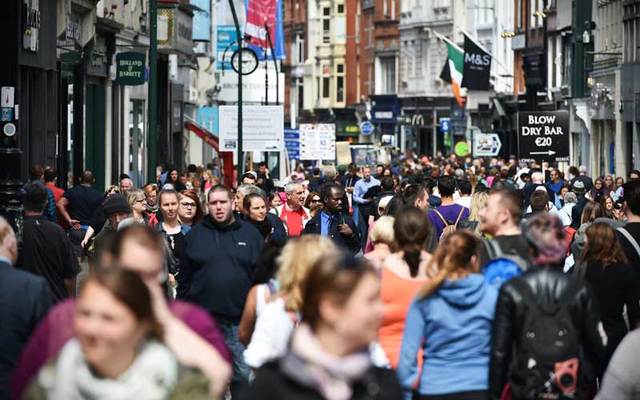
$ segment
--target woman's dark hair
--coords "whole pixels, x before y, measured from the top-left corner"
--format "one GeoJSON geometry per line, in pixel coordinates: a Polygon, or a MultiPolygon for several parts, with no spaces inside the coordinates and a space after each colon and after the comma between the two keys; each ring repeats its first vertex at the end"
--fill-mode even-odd
{"type": "Polygon", "coordinates": [[[605,208],[598,202],[590,201],[586,203],[581,216],[581,224],[593,222],[596,218],[606,217],[605,208]]]}
{"type": "Polygon", "coordinates": [[[305,200],[304,205],[306,208],[310,208],[312,199],[317,196],[322,202],[322,199],[320,198],[320,194],[314,191],[311,192],[310,191],[305,200]]]}
{"type": "Polygon", "coordinates": [[[587,241],[583,253],[582,258],[584,262],[597,261],[602,262],[605,266],[617,263],[626,263],[627,259],[622,249],[615,231],[610,225],[604,222],[592,223],[587,229],[586,232],[587,241]]]}
{"type": "Polygon", "coordinates": [[[253,274],[253,285],[269,283],[269,280],[275,277],[278,270],[278,265],[277,260],[281,253],[287,240],[270,240],[265,245],[261,253],[256,260],[256,268],[253,274]]]}
{"type": "Polygon", "coordinates": [[[242,206],[244,211],[249,215],[249,209],[251,205],[251,202],[255,199],[260,199],[264,201],[265,202],[265,206],[268,211],[268,205],[266,200],[261,194],[257,193],[251,193],[244,196],[242,206]]]}
{"type": "Polygon", "coordinates": [[[117,300],[125,305],[134,315],[139,322],[148,323],[150,328],[150,335],[158,340],[162,340],[163,333],[162,328],[153,311],[151,294],[148,288],[138,273],[125,269],[121,267],[113,265],[107,268],[99,268],[92,272],[83,284],[80,292],[80,296],[89,284],[93,283],[109,291],[117,300]]]}
{"type": "Polygon", "coordinates": [[[171,169],[167,175],[167,183],[175,184],[175,183],[179,182],[179,179],[181,175],[179,170],[177,169],[171,169]],[[171,178],[172,172],[175,171],[177,174],[176,179],[174,182],[171,178]]]}
{"type": "Polygon", "coordinates": [[[200,222],[204,216],[203,210],[202,209],[202,205],[197,194],[194,190],[191,189],[187,190],[183,190],[180,195],[187,197],[195,202],[196,206],[196,211],[193,220],[193,225],[194,225],[200,222]]]}
{"type": "Polygon", "coordinates": [[[416,277],[418,273],[422,249],[423,249],[426,241],[432,231],[432,227],[430,222],[423,211],[415,207],[406,207],[399,212],[395,217],[394,228],[395,239],[399,247],[404,253],[403,259],[409,266],[411,277],[416,277]]]}
{"type": "Polygon", "coordinates": [[[405,207],[405,203],[401,196],[396,195],[392,197],[392,198],[387,205],[385,212],[385,216],[386,215],[394,217],[405,207]]]}
{"type": "Polygon", "coordinates": [[[321,258],[311,268],[302,287],[302,297],[303,303],[300,310],[302,319],[315,331],[322,319],[320,309],[321,301],[328,298],[335,304],[341,306],[345,305],[364,276],[370,274],[377,276],[376,271],[366,259],[362,258],[357,259],[349,254],[340,253],[321,258]]]}

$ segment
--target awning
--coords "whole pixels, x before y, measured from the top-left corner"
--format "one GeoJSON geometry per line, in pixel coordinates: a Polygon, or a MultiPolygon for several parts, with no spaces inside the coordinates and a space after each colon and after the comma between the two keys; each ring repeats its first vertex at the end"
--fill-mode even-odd
{"type": "Polygon", "coordinates": [[[217,151],[219,151],[219,141],[217,137],[212,133],[208,130],[190,118],[185,116],[185,127],[202,139],[206,143],[217,151]]]}
{"type": "Polygon", "coordinates": [[[225,184],[230,187],[235,183],[235,172],[233,156],[234,152],[219,152],[219,141],[217,136],[190,118],[185,116],[185,127],[199,137],[216,151],[222,161],[222,173],[225,184]]]}

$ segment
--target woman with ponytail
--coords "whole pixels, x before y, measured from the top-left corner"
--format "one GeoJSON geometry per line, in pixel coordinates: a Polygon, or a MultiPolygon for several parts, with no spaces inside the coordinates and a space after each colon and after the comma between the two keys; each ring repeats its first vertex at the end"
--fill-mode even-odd
{"type": "Polygon", "coordinates": [[[488,400],[488,383],[491,342],[491,331],[498,292],[486,283],[479,271],[478,260],[476,255],[477,239],[472,233],[460,230],[445,237],[432,257],[428,270],[431,277],[418,292],[408,311],[397,370],[399,379],[405,391],[405,399],[430,400],[434,399],[461,400],[488,400]],[[415,358],[423,350],[423,367],[421,373],[415,358]],[[419,379],[417,396],[412,397],[412,392],[419,379]]]}
{"type": "Polygon", "coordinates": [[[409,207],[401,210],[396,216],[393,226],[395,239],[398,251],[390,255],[383,261],[381,271],[381,297],[384,307],[383,321],[379,330],[379,341],[393,368],[397,366],[399,354],[407,311],[416,293],[427,281],[426,268],[432,256],[424,250],[426,240],[432,232],[433,228],[424,212],[414,207],[409,207]]]}

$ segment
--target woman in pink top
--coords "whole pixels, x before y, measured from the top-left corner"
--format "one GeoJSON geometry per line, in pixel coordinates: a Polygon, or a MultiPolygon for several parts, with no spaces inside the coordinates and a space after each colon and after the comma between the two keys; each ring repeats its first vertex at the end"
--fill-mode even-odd
{"type": "Polygon", "coordinates": [[[417,292],[427,281],[427,266],[431,258],[430,254],[424,250],[425,243],[433,228],[424,212],[414,207],[404,209],[397,214],[394,224],[395,239],[399,250],[386,258],[382,268],[381,296],[384,307],[383,321],[379,331],[379,341],[385,352],[393,368],[397,367],[405,323],[406,315],[410,305],[417,292]]]}

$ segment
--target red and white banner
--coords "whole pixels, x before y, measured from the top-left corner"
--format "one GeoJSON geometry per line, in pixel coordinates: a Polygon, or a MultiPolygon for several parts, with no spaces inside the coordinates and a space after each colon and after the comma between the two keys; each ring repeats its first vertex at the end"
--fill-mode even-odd
{"type": "Polygon", "coordinates": [[[249,37],[249,41],[253,44],[268,50],[269,46],[266,34],[268,26],[271,42],[275,45],[275,37],[277,2],[276,0],[248,0],[247,3],[245,33],[249,37]]]}

